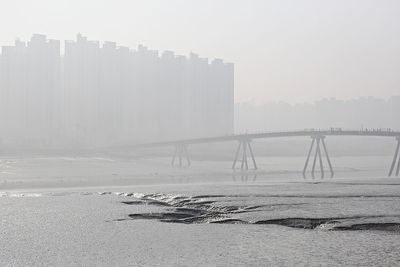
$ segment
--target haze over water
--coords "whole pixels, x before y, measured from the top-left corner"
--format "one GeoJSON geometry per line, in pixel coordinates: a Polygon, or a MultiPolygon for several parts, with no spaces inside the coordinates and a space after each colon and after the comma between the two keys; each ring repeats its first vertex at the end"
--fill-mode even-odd
{"type": "Polygon", "coordinates": [[[227,1],[159,0],[139,1],[17,0],[3,3],[0,18],[0,264],[7,266],[400,266],[400,119],[400,82],[398,72],[400,61],[400,3],[394,0],[282,1],[227,1]]]}

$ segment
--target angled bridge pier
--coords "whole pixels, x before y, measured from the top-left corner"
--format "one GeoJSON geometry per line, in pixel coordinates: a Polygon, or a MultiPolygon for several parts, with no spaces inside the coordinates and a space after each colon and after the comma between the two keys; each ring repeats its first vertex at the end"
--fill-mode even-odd
{"type": "Polygon", "coordinates": [[[325,172],[322,158],[321,145],[324,152],[326,160],[328,164],[331,178],[334,176],[334,172],[332,166],[326,146],[325,141],[325,136],[321,135],[314,135],[312,136],[311,137],[312,141],[303,170],[303,177],[306,178],[306,175],[311,155],[314,153],[313,163],[312,165],[311,174],[314,179],[315,177],[315,173],[317,161],[318,157],[321,176],[321,178],[324,178],[325,172]]]}
{"type": "Polygon", "coordinates": [[[393,173],[397,162],[396,172],[395,175],[398,176],[399,176],[400,172],[400,157],[399,153],[400,143],[400,137],[397,137],[396,140],[397,140],[397,144],[393,158],[392,162],[388,176],[391,177],[393,173]]]}
{"type": "Polygon", "coordinates": [[[243,171],[249,169],[249,165],[248,157],[250,156],[254,169],[257,169],[257,164],[252,150],[251,141],[258,139],[301,137],[311,137],[312,141],[303,170],[304,177],[309,170],[314,177],[316,172],[320,172],[323,178],[325,173],[323,157],[325,156],[331,177],[334,173],[325,142],[325,136],[344,136],[396,138],[397,144],[389,172],[389,176],[395,175],[400,177],[400,132],[386,128],[380,129],[361,129],[345,130],[341,128],[331,128],[326,130],[316,129],[308,129],[296,131],[261,132],[262,133],[239,134],[189,139],[151,143],[139,144],[130,147],[135,148],[158,147],[163,146],[175,146],[175,152],[172,159],[171,165],[177,165],[181,167],[186,164],[190,167],[191,163],[187,149],[188,145],[211,143],[239,141],[239,143],[233,163],[232,168],[236,170],[238,161],[242,162],[240,167],[243,171]],[[312,168],[308,170],[310,162],[312,160],[312,168]]]}
{"type": "Polygon", "coordinates": [[[180,143],[182,144],[176,144],[175,147],[175,151],[172,158],[171,164],[173,167],[176,166],[183,167],[183,160],[186,160],[187,166],[189,166],[191,165],[191,161],[189,156],[187,148],[187,144],[180,143]]]}
{"type": "Polygon", "coordinates": [[[249,169],[248,158],[248,154],[250,155],[253,165],[254,170],[257,170],[257,164],[254,155],[251,145],[251,141],[250,139],[242,138],[243,139],[239,139],[239,143],[236,151],[234,161],[232,167],[232,169],[236,169],[236,165],[238,160],[240,160],[238,156],[241,156],[241,164],[240,169],[243,170],[247,170],[249,169]]]}

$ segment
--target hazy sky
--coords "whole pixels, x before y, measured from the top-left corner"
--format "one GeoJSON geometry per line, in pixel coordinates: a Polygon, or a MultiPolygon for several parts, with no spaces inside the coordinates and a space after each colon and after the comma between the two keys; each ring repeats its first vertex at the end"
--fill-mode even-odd
{"type": "Polygon", "coordinates": [[[0,0],[0,45],[12,44],[17,37],[26,40],[34,33],[42,33],[57,39],[74,39],[78,31],[94,40],[109,40],[125,46],[136,47],[139,43],[160,50],[170,50],[186,55],[191,51],[210,58],[219,57],[236,64],[236,102],[253,100],[258,103],[283,100],[291,103],[316,100],[325,97],[334,97],[345,99],[360,96],[373,96],[386,97],[400,94],[400,0],[394,0],[235,0],[53,0],[0,0]]]}

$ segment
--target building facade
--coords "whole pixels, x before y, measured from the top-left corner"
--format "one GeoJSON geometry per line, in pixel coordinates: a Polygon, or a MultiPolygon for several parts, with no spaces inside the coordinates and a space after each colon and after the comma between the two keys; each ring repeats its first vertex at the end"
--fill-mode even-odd
{"type": "Polygon", "coordinates": [[[91,41],[81,35],[74,41],[66,41],[63,56],[61,53],[60,42],[56,40],[49,40],[43,35],[35,34],[28,43],[17,41],[14,46],[2,47],[0,58],[0,141],[7,144],[33,144],[41,146],[106,146],[232,134],[233,130],[234,88],[234,66],[217,59],[210,62],[192,53],[189,57],[176,55],[169,51],[163,53],[140,46],[136,49],[118,46],[112,42],[106,42],[101,45],[98,41],[91,41]]]}

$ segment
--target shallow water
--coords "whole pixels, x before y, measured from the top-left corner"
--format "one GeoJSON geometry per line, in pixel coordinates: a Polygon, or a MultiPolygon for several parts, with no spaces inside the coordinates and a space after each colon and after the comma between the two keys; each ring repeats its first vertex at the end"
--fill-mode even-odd
{"type": "Polygon", "coordinates": [[[1,234],[0,245],[1,265],[18,266],[34,265],[69,266],[73,265],[86,266],[244,266],[400,266],[400,180],[396,178],[385,178],[387,158],[336,158],[335,163],[340,166],[334,179],[303,179],[297,167],[302,164],[302,158],[286,158],[286,165],[281,165],[282,159],[267,158],[260,161],[260,172],[232,173],[228,162],[200,162],[191,168],[183,169],[171,169],[163,159],[138,161],[88,158],[73,159],[2,159],[3,182],[0,197],[1,234]]]}

